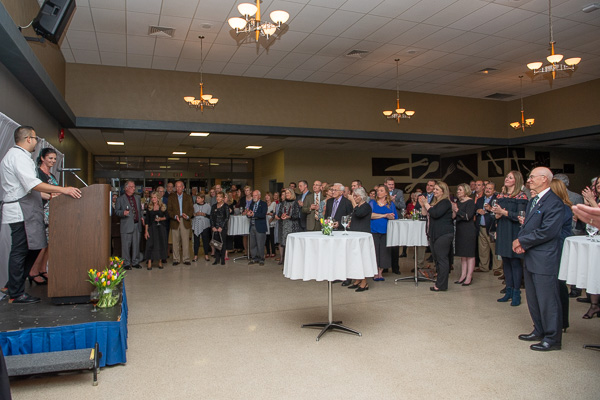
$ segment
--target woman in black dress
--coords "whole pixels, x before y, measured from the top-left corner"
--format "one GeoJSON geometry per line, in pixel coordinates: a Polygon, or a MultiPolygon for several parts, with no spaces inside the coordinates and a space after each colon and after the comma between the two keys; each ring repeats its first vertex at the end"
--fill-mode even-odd
{"type": "MultiPolygon", "coordinates": [[[[358,187],[349,198],[353,205],[353,211],[351,215],[351,220],[349,229],[351,231],[371,233],[371,219],[372,209],[368,202],[369,197],[363,187],[358,187]]],[[[348,288],[353,289],[357,292],[361,292],[369,289],[366,278],[361,280],[354,280],[348,288]]]]}
{"type": "Polygon", "coordinates": [[[449,262],[449,256],[454,236],[454,226],[452,218],[452,206],[449,197],[449,189],[446,183],[439,181],[434,185],[434,197],[431,203],[427,203],[427,196],[419,196],[419,202],[421,205],[421,212],[427,214],[429,219],[429,235],[431,248],[437,271],[437,279],[435,284],[429,289],[432,291],[446,291],[448,288],[449,262]]]}
{"type": "Polygon", "coordinates": [[[471,192],[469,185],[463,183],[458,185],[456,193],[458,201],[452,205],[453,216],[456,222],[455,245],[455,256],[461,257],[461,274],[460,279],[454,283],[465,286],[469,286],[472,282],[472,276],[475,266],[475,260],[477,241],[477,228],[474,221],[476,207],[474,201],[470,198],[471,192]]]}
{"type": "Polygon", "coordinates": [[[168,238],[164,226],[166,218],[166,207],[158,196],[157,192],[150,193],[150,200],[147,206],[145,221],[145,234],[144,236],[146,240],[145,257],[147,261],[147,269],[152,271],[152,261],[158,260],[158,268],[163,270],[162,260],[167,258],[167,242],[168,238]]]}
{"type": "Polygon", "coordinates": [[[212,206],[210,217],[212,234],[215,239],[222,241],[222,247],[220,250],[215,247],[215,260],[212,264],[215,265],[220,261],[221,265],[225,265],[225,259],[227,244],[227,227],[230,214],[229,206],[224,201],[224,193],[220,192],[216,194],[217,203],[212,206]]]}
{"type": "Polygon", "coordinates": [[[280,239],[280,245],[282,249],[281,258],[278,264],[280,265],[284,263],[285,251],[285,247],[288,234],[301,231],[300,222],[301,211],[298,203],[296,200],[296,196],[293,190],[289,188],[285,188],[285,198],[279,211],[279,216],[281,220],[280,239]]]}

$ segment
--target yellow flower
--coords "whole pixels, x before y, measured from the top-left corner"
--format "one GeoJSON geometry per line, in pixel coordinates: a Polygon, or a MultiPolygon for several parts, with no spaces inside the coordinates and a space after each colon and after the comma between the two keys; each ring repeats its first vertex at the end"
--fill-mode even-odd
{"type": "Polygon", "coordinates": [[[105,286],[106,286],[106,282],[103,282],[102,285],[105,286]]]}

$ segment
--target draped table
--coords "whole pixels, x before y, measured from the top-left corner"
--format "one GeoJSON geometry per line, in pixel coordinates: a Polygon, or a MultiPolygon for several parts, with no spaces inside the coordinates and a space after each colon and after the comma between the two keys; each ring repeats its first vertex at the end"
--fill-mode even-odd
{"type": "MultiPolygon", "coordinates": [[[[250,224],[250,220],[247,216],[243,215],[230,215],[228,223],[228,236],[245,235],[249,235],[250,224]]],[[[246,256],[237,257],[233,259],[234,262],[240,259],[250,259],[250,254],[249,248],[246,256]]]]}
{"type": "MultiPolygon", "coordinates": [[[[572,236],[566,238],[563,248],[558,279],[567,281],[567,284],[574,285],[578,288],[585,288],[587,293],[594,294],[600,294],[600,267],[599,263],[600,257],[600,242],[592,242],[587,236],[572,236]]],[[[600,349],[600,345],[584,345],[584,348],[600,349]]]]}
{"type": "Polygon", "coordinates": [[[287,238],[285,259],[283,272],[285,277],[294,280],[300,279],[305,280],[328,281],[328,322],[305,324],[300,327],[318,327],[323,328],[316,338],[317,342],[326,331],[335,329],[356,334],[361,337],[361,333],[343,325],[341,321],[333,321],[332,300],[332,282],[336,280],[354,279],[358,280],[374,276],[377,272],[374,244],[371,233],[355,232],[348,232],[334,231],[333,235],[327,236],[319,232],[305,232],[289,234],[287,238]]]}
{"type": "Polygon", "coordinates": [[[417,246],[428,246],[428,240],[426,234],[426,223],[427,222],[409,219],[398,219],[396,220],[389,220],[387,226],[386,245],[387,247],[396,246],[414,246],[414,277],[396,278],[395,282],[406,280],[414,280],[416,287],[419,281],[434,281],[423,276],[419,277],[418,275],[417,260],[417,246]]]}

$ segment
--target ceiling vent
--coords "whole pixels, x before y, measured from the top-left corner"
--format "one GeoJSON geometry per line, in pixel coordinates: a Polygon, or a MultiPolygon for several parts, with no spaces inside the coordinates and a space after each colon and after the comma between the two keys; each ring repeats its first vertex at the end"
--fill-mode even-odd
{"type": "Polygon", "coordinates": [[[156,26],[151,26],[153,25],[149,26],[149,30],[148,35],[151,36],[157,37],[172,38],[174,34],[175,30],[175,28],[156,26]]]}
{"type": "Polygon", "coordinates": [[[355,49],[346,54],[347,57],[358,58],[364,58],[369,52],[370,51],[362,50],[355,49]]]}
{"type": "Polygon", "coordinates": [[[516,96],[513,94],[499,93],[495,93],[487,96],[485,96],[485,98],[492,99],[501,100],[516,96]]]}

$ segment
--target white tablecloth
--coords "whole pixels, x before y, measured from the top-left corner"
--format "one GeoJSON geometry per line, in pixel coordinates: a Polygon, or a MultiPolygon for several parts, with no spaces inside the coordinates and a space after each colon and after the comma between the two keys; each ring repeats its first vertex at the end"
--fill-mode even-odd
{"type": "Polygon", "coordinates": [[[584,236],[573,236],[566,239],[563,248],[559,274],[559,279],[564,280],[571,285],[575,285],[579,288],[585,288],[587,293],[594,294],[600,294],[600,242],[592,242],[584,236]]]}
{"type": "Polygon", "coordinates": [[[236,216],[231,214],[228,223],[228,230],[227,234],[230,236],[237,235],[249,235],[250,220],[247,216],[241,215],[236,216]]]}
{"type": "Polygon", "coordinates": [[[428,243],[426,233],[426,221],[401,220],[388,220],[386,246],[428,246],[428,243]]]}
{"type": "Polygon", "coordinates": [[[285,250],[284,276],[291,279],[295,279],[325,281],[344,280],[348,278],[361,279],[374,276],[377,272],[373,238],[371,234],[360,232],[349,232],[345,235],[340,231],[335,231],[332,236],[327,236],[319,232],[309,232],[293,233],[288,235],[285,250]]]}

